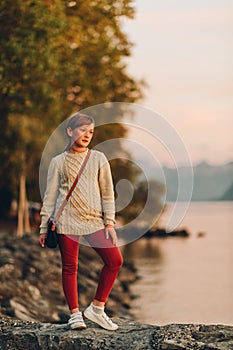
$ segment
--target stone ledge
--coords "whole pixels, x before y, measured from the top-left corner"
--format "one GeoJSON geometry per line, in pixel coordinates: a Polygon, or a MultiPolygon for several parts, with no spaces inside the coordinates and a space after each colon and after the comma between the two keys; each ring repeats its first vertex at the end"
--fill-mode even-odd
{"type": "Polygon", "coordinates": [[[46,350],[76,350],[88,350],[93,349],[110,350],[114,349],[125,350],[148,350],[152,349],[175,350],[185,349],[206,350],[214,350],[216,349],[229,350],[233,349],[233,326],[219,325],[183,324],[173,324],[162,326],[156,326],[143,324],[122,318],[115,318],[114,321],[119,324],[119,329],[114,332],[104,330],[86,319],[87,327],[85,330],[70,330],[66,324],[57,324],[33,322],[17,320],[9,318],[0,318],[0,350],[46,350]]]}

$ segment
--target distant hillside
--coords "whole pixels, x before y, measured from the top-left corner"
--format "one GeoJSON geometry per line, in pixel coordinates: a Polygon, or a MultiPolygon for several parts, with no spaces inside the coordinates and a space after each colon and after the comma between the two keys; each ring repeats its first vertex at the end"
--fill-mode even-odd
{"type": "MultiPolygon", "coordinates": [[[[207,163],[201,163],[193,167],[193,173],[194,177],[193,190],[192,201],[202,201],[221,200],[225,194],[232,184],[233,174],[233,162],[227,164],[220,166],[214,166],[207,163]]],[[[168,200],[175,200],[177,191],[177,171],[173,169],[168,170],[164,168],[167,181],[168,195],[168,200]],[[169,173],[169,176],[166,175],[169,173]]],[[[185,194],[188,184],[187,180],[182,182],[181,187],[181,193],[185,194]]],[[[187,172],[187,168],[179,168],[179,172],[187,172]]]]}
{"type": "Polygon", "coordinates": [[[230,186],[221,198],[221,200],[232,201],[233,199],[233,181],[231,185],[232,186],[230,186]]]}
{"type": "MultiPolygon", "coordinates": [[[[217,166],[211,165],[205,162],[193,166],[194,179],[192,201],[204,201],[227,200],[233,200],[232,192],[233,190],[233,162],[217,166]]],[[[152,179],[156,179],[164,183],[166,180],[167,192],[167,201],[173,201],[177,199],[178,183],[177,169],[165,167],[163,169],[165,180],[162,175],[160,169],[152,168],[147,176],[152,179]]],[[[189,171],[190,169],[186,167],[179,167],[178,170],[183,180],[180,186],[180,196],[181,200],[185,200],[188,187],[190,186],[188,178],[189,171]]],[[[142,168],[148,166],[144,160],[140,160],[139,162],[142,168]]]]}

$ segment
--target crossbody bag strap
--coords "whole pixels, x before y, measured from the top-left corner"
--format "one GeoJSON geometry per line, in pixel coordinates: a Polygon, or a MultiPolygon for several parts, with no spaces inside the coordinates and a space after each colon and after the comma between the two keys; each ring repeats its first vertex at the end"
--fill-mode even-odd
{"type": "Polygon", "coordinates": [[[73,191],[76,186],[79,179],[86,165],[91,153],[90,149],[88,149],[88,152],[78,173],[71,187],[59,210],[54,220],[53,221],[54,224],[56,224],[60,217],[64,208],[66,205],[73,191]]]}

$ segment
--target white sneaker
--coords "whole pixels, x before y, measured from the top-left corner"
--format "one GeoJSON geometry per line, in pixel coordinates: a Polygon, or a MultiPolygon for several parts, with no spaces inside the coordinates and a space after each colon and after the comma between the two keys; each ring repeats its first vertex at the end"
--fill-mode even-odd
{"type": "Polygon", "coordinates": [[[80,311],[72,314],[71,313],[70,319],[68,321],[68,325],[69,325],[71,329],[85,329],[86,327],[86,325],[83,319],[82,314],[80,311]]]}
{"type": "Polygon", "coordinates": [[[118,325],[112,322],[112,321],[104,311],[100,310],[101,311],[97,313],[94,309],[91,303],[84,312],[84,316],[90,320],[96,323],[106,330],[114,330],[118,329],[118,325]]]}

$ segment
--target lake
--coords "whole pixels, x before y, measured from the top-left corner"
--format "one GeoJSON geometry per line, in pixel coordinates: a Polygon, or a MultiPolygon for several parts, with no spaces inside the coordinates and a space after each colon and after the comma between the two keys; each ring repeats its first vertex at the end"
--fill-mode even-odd
{"type": "MultiPolygon", "coordinates": [[[[125,246],[123,250],[124,256],[135,261],[140,278],[132,286],[132,292],[138,296],[132,303],[132,311],[137,321],[157,325],[162,325],[170,323],[190,323],[223,324],[233,325],[233,243],[233,202],[192,202],[182,222],[178,227],[187,228],[190,233],[190,237],[186,238],[175,237],[163,239],[156,238],[148,239],[142,238],[125,246]],[[204,234],[199,236],[199,231],[204,234]]],[[[173,204],[168,202],[168,211],[163,214],[160,226],[163,228],[173,204]]]]}

